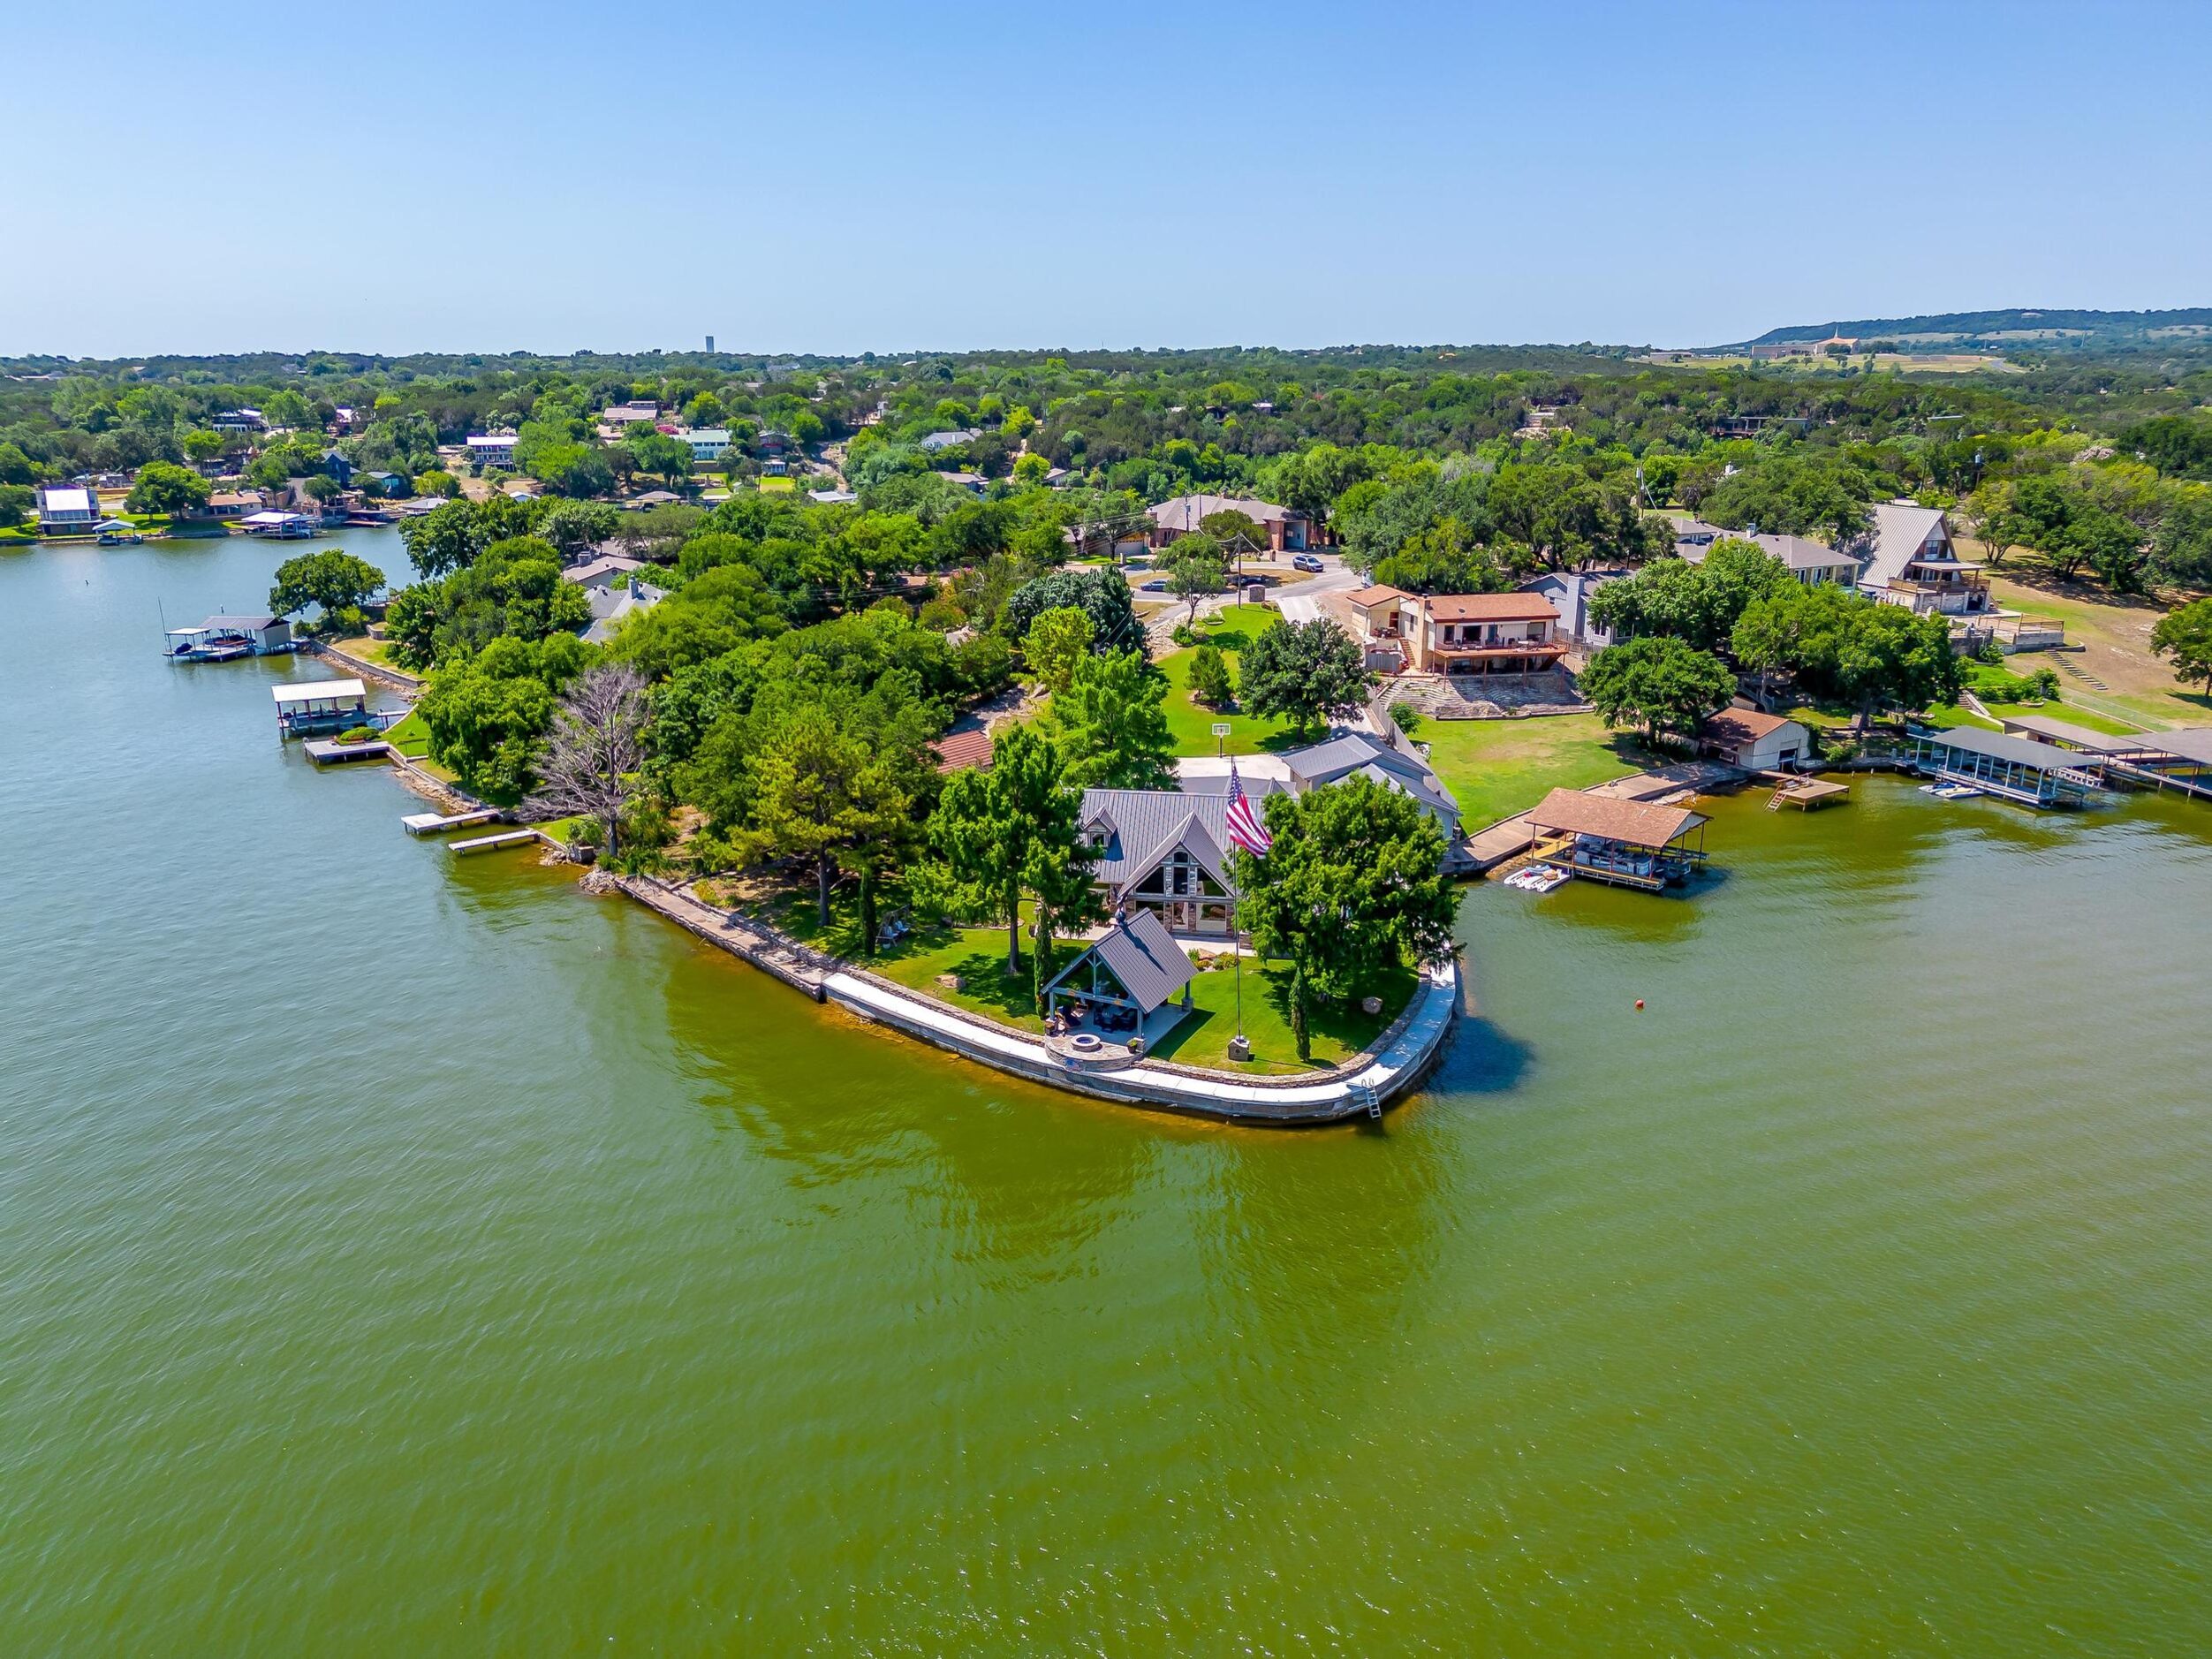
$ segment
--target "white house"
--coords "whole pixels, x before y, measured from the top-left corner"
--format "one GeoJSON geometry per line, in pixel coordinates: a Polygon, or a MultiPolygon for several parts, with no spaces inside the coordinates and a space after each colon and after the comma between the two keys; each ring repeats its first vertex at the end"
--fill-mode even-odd
{"type": "Polygon", "coordinates": [[[689,446],[694,461],[718,461],[723,458],[731,446],[731,434],[727,428],[686,428],[678,430],[673,436],[689,446]]]}
{"type": "Polygon", "coordinates": [[[1705,720],[1698,732],[1699,751],[1729,764],[1752,770],[1792,769],[1813,755],[1810,734],[1807,727],[1796,720],[1749,708],[1731,707],[1705,720]]]}
{"type": "Polygon", "coordinates": [[[470,435],[465,440],[470,460],[481,467],[495,466],[511,469],[515,464],[516,435],[511,434],[470,435]]]}
{"type": "Polygon", "coordinates": [[[81,534],[93,533],[103,516],[95,490],[80,486],[43,487],[36,492],[36,511],[39,530],[45,534],[81,534]]]}

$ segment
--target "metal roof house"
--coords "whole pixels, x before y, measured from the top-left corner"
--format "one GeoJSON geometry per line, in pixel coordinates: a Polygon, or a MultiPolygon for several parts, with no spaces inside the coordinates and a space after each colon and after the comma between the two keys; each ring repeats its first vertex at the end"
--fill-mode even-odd
{"type": "Polygon", "coordinates": [[[1777,561],[1801,582],[1811,587],[1829,583],[1850,587],[1859,583],[1864,560],[1857,551],[1834,549],[1807,538],[1792,534],[1754,534],[1723,531],[1716,537],[1701,542],[1690,534],[1678,535],[1676,555],[1693,565],[1703,563],[1715,542],[1723,539],[1749,541],[1777,561]]]}
{"type": "Polygon", "coordinates": [[[1283,758],[1292,781],[1292,792],[1303,793],[1355,775],[1413,798],[1436,820],[1449,840],[1458,833],[1460,809],[1456,799],[1405,739],[1405,748],[1362,732],[1344,732],[1321,743],[1287,753],[1283,758]]]}
{"type": "Polygon", "coordinates": [[[1908,607],[1919,614],[1974,615],[1993,609],[1984,566],[1958,559],[1944,512],[1902,500],[1875,506],[1873,535],[1861,546],[1865,565],[1858,580],[1861,590],[1882,602],[1908,607]]]}
{"type": "MultiPolygon", "coordinates": [[[[1085,790],[1081,808],[1082,824],[1096,857],[1093,880],[1110,905],[1152,913],[1169,927],[1184,932],[1227,934],[1235,893],[1226,816],[1231,800],[1222,792],[1108,789],[1085,790]]],[[[1245,781],[1245,793],[1254,799],[1282,792],[1272,779],[1255,778],[1245,781]]]]}
{"type": "Polygon", "coordinates": [[[1170,1007],[1178,994],[1189,1007],[1188,988],[1196,973],[1190,960],[1153,912],[1140,907],[1117,913],[1112,925],[1051,981],[1046,990],[1049,1011],[1078,1025],[1089,1021],[1108,1028],[1137,1029],[1150,1044],[1181,1019],[1181,1011],[1170,1007]]]}
{"type": "Polygon", "coordinates": [[[95,492],[91,488],[74,486],[40,488],[35,496],[38,526],[42,534],[55,535],[86,534],[94,533],[103,515],[95,492]]]}

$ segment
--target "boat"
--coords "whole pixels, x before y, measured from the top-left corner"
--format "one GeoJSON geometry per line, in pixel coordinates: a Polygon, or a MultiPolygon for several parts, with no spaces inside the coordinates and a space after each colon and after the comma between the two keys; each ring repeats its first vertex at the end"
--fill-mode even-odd
{"type": "Polygon", "coordinates": [[[1940,799],[1957,800],[1978,797],[1984,792],[1980,789],[1962,784],[1946,782],[1921,784],[1921,792],[1928,793],[1940,799]]]}
{"type": "Polygon", "coordinates": [[[1504,884],[1522,890],[1540,894],[1552,890],[1570,879],[1567,873],[1548,866],[1530,865],[1504,878],[1504,884]]]}

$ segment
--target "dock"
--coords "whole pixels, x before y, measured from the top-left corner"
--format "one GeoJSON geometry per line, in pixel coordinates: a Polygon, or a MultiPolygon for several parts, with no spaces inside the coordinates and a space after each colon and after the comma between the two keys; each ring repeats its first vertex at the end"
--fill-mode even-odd
{"type": "Polygon", "coordinates": [[[380,739],[349,744],[326,739],[307,741],[302,746],[307,758],[318,764],[348,762],[388,757],[393,752],[391,743],[380,739]]]}
{"type": "Polygon", "coordinates": [[[1848,784],[1799,775],[1771,771],[1761,771],[1756,776],[1775,782],[1777,785],[1767,804],[1769,811],[1777,811],[1785,806],[1795,806],[1807,812],[1849,796],[1848,784]]]}
{"type": "Polygon", "coordinates": [[[538,841],[542,838],[538,831],[528,829],[519,829],[447,843],[450,852],[458,855],[522,845],[538,841]]]}
{"type": "Polygon", "coordinates": [[[498,809],[486,808],[450,814],[426,813],[404,815],[401,821],[405,831],[411,836],[418,837],[495,822],[501,818],[498,809]]]}

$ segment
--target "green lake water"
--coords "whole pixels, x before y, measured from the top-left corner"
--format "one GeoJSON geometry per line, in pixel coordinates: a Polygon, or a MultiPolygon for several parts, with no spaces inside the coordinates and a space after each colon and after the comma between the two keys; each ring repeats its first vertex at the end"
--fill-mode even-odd
{"type": "MultiPolygon", "coordinates": [[[[2143,799],[2062,819],[1861,779],[1849,805],[1809,816],[1723,802],[1708,837],[1721,875],[1686,902],[1572,886],[1547,898],[1472,888],[1461,923],[1475,1002],[1431,1088],[1376,1127],[1274,1134],[1160,1119],[1029,1088],[823,1011],[650,916],[509,854],[461,861],[400,833],[414,799],[371,767],[319,776],[276,739],[268,687],[313,662],[171,668],[157,657],[159,623],[256,605],[284,548],[235,542],[0,555],[0,1637],[10,1653],[2132,1653],[2202,1651],[2212,1603],[2212,808],[2143,799]]],[[[398,573],[390,532],[345,538],[398,573]]]]}

